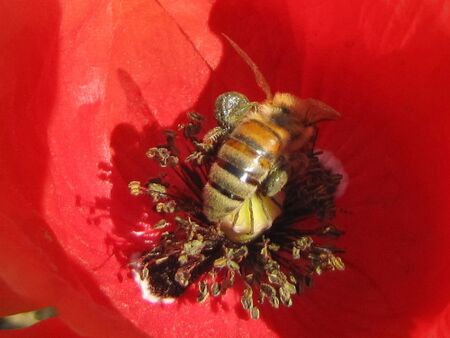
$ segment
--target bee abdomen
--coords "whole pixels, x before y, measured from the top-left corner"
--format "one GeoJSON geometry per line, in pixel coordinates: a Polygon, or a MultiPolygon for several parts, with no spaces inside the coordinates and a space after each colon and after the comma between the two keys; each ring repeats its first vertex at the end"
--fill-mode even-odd
{"type": "Polygon", "coordinates": [[[245,181],[248,176],[248,181],[256,181],[258,184],[262,182],[270,169],[272,164],[270,160],[264,156],[258,153],[247,145],[245,142],[234,138],[229,138],[225,143],[220,150],[216,162],[219,166],[245,181]]]}
{"type": "Polygon", "coordinates": [[[280,135],[278,131],[274,129],[275,126],[267,121],[263,121],[256,119],[250,119],[243,122],[232,131],[231,137],[243,141],[249,147],[256,151],[259,155],[263,155],[270,158],[272,156],[274,157],[281,152],[281,149],[283,145],[283,136],[280,135]]]}
{"type": "Polygon", "coordinates": [[[258,186],[257,184],[253,184],[245,181],[245,176],[240,177],[236,175],[232,172],[230,172],[223,168],[216,162],[210,172],[209,181],[212,186],[231,199],[236,200],[243,202],[247,197],[255,192],[258,186]]]}
{"type": "Polygon", "coordinates": [[[247,171],[241,167],[237,166],[223,158],[218,158],[216,162],[218,166],[222,170],[235,177],[239,178],[240,183],[243,183],[258,187],[260,185],[262,177],[264,176],[264,172],[262,172],[258,175],[255,174],[254,171],[250,170],[247,171]]]}
{"type": "Polygon", "coordinates": [[[205,186],[203,190],[203,210],[207,218],[211,221],[216,222],[230,213],[237,209],[243,203],[244,199],[240,196],[236,195],[229,191],[221,185],[219,185],[215,182],[208,182],[205,186]]]}
{"type": "Polygon", "coordinates": [[[256,193],[259,186],[266,177],[274,162],[282,146],[281,137],[272,129],[259,120],[250,119],[238,125],[221,147],[218,153],[216,162],[212,166],[209,174],[208,183],[203,190],[204,212],[208,219],[215,222],[223,218],[240,207],[242,203],[256,193]]]}
{"type": "Polygon", "coordinates": [[[243,203],[245,199],[256,191],[258,186],[258,181],[254,179],[247,182],[238,175],[239,171],[237,168],[231,169],[231,165],[227,166],[225,161],[219,161],[219,163],[214,163],[210,171],[208,182],[203,191],[204,207],[205,213],[209,220],[216,221],[233,211],[243,203]],[[219,165],[222,164],[225,168],[225,169],[219,165]]]}

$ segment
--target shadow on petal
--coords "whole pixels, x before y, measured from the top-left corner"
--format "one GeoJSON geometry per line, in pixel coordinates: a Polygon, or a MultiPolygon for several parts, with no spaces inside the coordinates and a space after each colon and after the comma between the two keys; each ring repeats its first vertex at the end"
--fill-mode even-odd
{"type": "MultiPolygon", "coordinates": [[[[122,32],[120,55],[111,76],[120,86],[120,90],[113,89],[109,95],[122,95],[125,99],[126,109],[112,105],[97,117],[113,124],[110,135],[111,161],[95,162],[102,173],[99,181],[107,187],[112,182],[110,196],[100,195],[93,207],[105,212],[109,222],[91,224],[84,239],[92,247],[104,240],[112,247],[114,258],[104,263],[96,272],[111,300],[137,326],[148,333],[169,336],[178,334],[213,336],[219,332],[245,337],[294,336],[300,333],[314,337],[340,336],[399,337],[409,334],[416,318],[440,312],[447,302],[448,271],[437,275],[439,263],[448,253],[446,222],[442,211],[446,201],[445,190],[435,182],[442,181],[449,164],[443,162],[448,150],[440,146],[446,139],[443,114],[449,111],[445,92],[448,88],[448,47],[430,53],[427,41],[433,41],[435,46],[446,46],[446,34],[437,30],[431,31],[419,20],[417,35],[411,34],[399,49],[393,48],[377,53],[372,39],[369,47],[355,27],[363,6],[346,7],[331,1],[286,1],[284,6],[274,2],[218,1],[213,5],[209,22],[210,29],[218,36],[223,32],[235,39],[254,59],[275,89],[323,99],[343,112],[343,120],[321,129],[320,148],[329,150],[342,162],[350,177],[349,187],[339,204],[351,213],[341,215],[337,223],[346,226],[345,246],[347,250],[348,271],[340,274],[327,274],[316,279],[316,287],[296,299],[294,308],[275,311],[265,308],[260,322],[250,321],[231,304],[239,304],[239,299],[231,291],[223,300],[200,304],[182,301],[172,305],[149,304],[140,299],[130,275],[122,276],[131,253],[145,248],[153,239],[139,240],[132,234],[136,223],[152,223],[154,215],[143,216],[148,210],[148,201],[129,196],[128,181],[144,180],[159,170],[145,156],[145,150],[161,141],[160,126],[175,125],[183,119],[180,102],[192,104],[197,111],[209,116],[216,96],[227,90],[242,91],[255,101],[264,98],[246,65],[225,43],[222,61],[204,85],[209,74],[204,63],[208,58],[201,55],[192,39],[178,23],[176,13],[172,13],[173,26],[167,25],[163,31],[152,25],[147,33],[145,17],[139,17],[140,9],[122,17],[127,28],[114,33],[122,32]],[[154,36],[173,39],[178,55],[167,55],[167,45],[159,46],[154,36]],[[429,111],[437,111],[436,121],[428,119],[429,111]],[[184,67],[179,60],[187,56],[191,57],[184,67]],[[441,287],[436,289],[434,279],[442,279],[441,287]],[[140,40],[134,45],[127,40],[130,36],[140,40]],[[438,174],[430,176],[430,162],[435,169],[438,174]],[[118,266],[123,269],[115,276],[118,266]]],[[[147,9],[151,19],[160,20],[162,10],[152,2],[147,9]]],[[[87,115],[102,107],[90,106],[82,112],[87,115]]],[[[103,141],[93,132],[90,145],[103,141]]],[[[97,256],[82,259],[105,258],[101,247],[97,256]]],[[[82,245],[74,253],[85,254],[82,245]]],[[[95,255],[95,246],[89,253],[95,255]]]]}

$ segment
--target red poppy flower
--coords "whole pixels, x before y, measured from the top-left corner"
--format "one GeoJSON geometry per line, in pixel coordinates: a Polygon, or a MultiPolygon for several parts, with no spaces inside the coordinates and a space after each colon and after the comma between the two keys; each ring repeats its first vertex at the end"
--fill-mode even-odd
{"type": "Polygon", "coordinates": [[[355,1],[345,4],[335,1],[169,1],[65,1],[47,0],[37,3],[26,1],[3,2],[0,13],[0,145],[0,217],[1,315],[53,305],[59,309],[59,318],[42,324],[41,332],[63,335],[71,329],[74,336],[111,337],[303,336],[308,337],[440,337],[450,336],[450,270],[446,261],[450,253],[448,197],[450,99],[450,22],[448,1],[355,1]],[[252,56],[275,89],[323,100],[342,112],[344,118],[321,129],[319,146],[332,152],[342,163],[348,177],[348,188],[337,204],[349,211],[338,216],[337,223],[347,231],[340,245],[345,248],[346,272],[326,274],[316,279],[316,286],[297,298],[293,308],[274,310],[263,308],[261,321],[251,321],[239,306],[238,295],[231,291],[220,301],[197,304],[185,298],[171,305],[150,304],[144,300],[126,265],[128,253],[146,245],[133,236],[147,202],[128,195],[127,183],[133,179],[145,179],[156,169],[144,158],[145,150],[157,141],[159,128],[174,125],[191,108],[209,115],[215,96],[227,90],[240,90],[256,101],[263,98],[245,64],[221,39],[222,31],[234,39],[252,56]]]}

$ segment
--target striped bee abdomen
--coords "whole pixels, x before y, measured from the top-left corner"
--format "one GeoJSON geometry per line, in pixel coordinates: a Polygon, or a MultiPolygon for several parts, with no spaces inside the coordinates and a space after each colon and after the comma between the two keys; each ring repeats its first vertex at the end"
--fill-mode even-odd
{"type": "Polygon", "coordinates": [[[210,221],[217,222],[236,210],[250,197],[255,194],[259,186],[264,180],[280,154],[285,143],[281,133],[266,123],[258,119],[246,119],[236,127],[221,147],[218,153],[216,162],[212,166],[209,174],[208,181],[203,191],[204,213],[210,221]]]}

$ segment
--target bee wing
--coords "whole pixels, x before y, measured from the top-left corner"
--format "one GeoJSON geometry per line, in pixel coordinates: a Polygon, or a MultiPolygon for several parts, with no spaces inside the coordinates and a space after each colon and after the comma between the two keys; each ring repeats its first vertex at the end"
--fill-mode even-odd
{"type": "Polygon", "coordinates": [[[334,109],[321,101],[309,98],[309,99],[304,100],[303,104],[305,105],[306,111],[305,116],[305,120],[308,125],[313,125],[319,122],[330,120],[336,120],[342,115],[334,109]]]}

